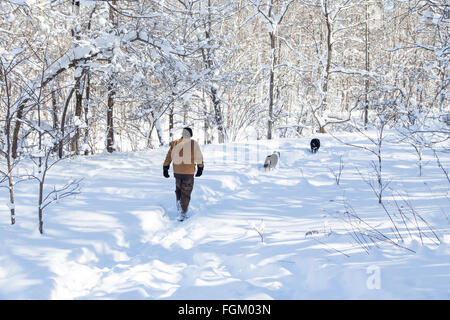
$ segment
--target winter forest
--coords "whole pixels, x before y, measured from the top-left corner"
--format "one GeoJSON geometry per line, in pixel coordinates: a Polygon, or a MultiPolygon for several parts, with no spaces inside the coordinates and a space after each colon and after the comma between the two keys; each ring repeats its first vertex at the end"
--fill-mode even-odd
{"type": "Polygon", "coordinates": [[[449,298],[450,132],[450,5],[444,0],[0,0],[0,216],[0,299],[13,298],[189,298],[194,287],[204,287],[193,298],[405,298],[411,281],[402,262],[386,270],[389,256],[411,254],[406,266],[419,269],[415,298],[449,298]],[[191,218],[181,226],[169,215],[174,209],[174,181],[162,178],[162,164],[170,142],[180,138],[181,129],[190,126],[205,156],[205,174],[195,182],[191,218]],[[357,273],[364,289],[350,284],[351,267],[335,266],[353,258],[381,269],[381,290],[368,290],[366,266],[357,273]],[[279,169],[266,173],[260,169],[266,155],[281,149],[279,169]],[[316,155],[307,151],[311,137],[320,137],[323,145],[316,155]],[[436,264],[433,281],[427,281],[426,261],[436,264]],[[302,255],[292,254],[299,245],[308,252],[306,267],[302,255]],[[218,252],[210,252],[208,243],[224,242],[218,252]],[[293,278],[307,279],[297,289],[289,285],[293,278]],[[36,280],[27,270],[30,262],[41,276],[36,280]],[[31,252],[32,241],[38,241],[41,254],[31,252]],[[178,250],[184,260],[162,255],[178,250]],[[387,275],[402,276],[392,285],[387,275]],[[322,259],[336,263],[321,269],[322,259]],[[245,161],[257,153],[262,156],[254,161],[245,161]],[[158,255],[145,246],[157,246],[158,255]],[[241,271],[256,264],[256,271],[241,271]],[[306,209],[307,218],[297,212],[306,209]]]}

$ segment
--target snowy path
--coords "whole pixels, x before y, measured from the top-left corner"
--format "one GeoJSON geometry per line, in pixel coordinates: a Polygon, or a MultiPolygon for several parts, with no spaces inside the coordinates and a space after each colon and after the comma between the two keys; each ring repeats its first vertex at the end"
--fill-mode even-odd
{"type": "MultiPolygon", "coordinates": [[[[432,222],[445,244],[422,247],[416,240],[406,239],[404,245],[415,250],[415,254],[391,245],[383,245],[367,254],[351,237],[341,218],[345,202],[351,205],[362,217],[388,234],[392,235],[389,225],[369,186],[363,182],[355,167],[367,171],[372,157],[369,153],[339,144],[328,136],[323,136],[321,152],[313,156],[307,149],[307,139],[303,139],[204,147],[206,165],[204,175],[196,180],[192,197],[190,219],[182,223],[176,221],[174,198],[174,178],[163,179],[161,165],[166,149],[73,159],[62,164],[52,176],[52,184],[70,177],[84,177],[82,194],[73,199],[67,199],[50,207],[44,219],[45,236],[37,234],[35,184],[26,182],[18,187],[17,225],[10,227],[6,213],[0,219],[0,298],[53,299],[136,299],[216,299],[388,298],[450,298],[450,258],[448,217],[450,205],[448,184],[430,154],[426,158],[424,177],[418,178],[413,152],[407,146],[390,144],[386,156],[386,176],[392,179],[391,186],[408,193],[415,208],[432,222]],[[274,150],[281,151],[280,169],[265,173],[259,168],[264,156],[274,150]],[[341,155],[345,164],[341,184],[337,186],[329,168],[336,170],[341,155]],[[372,289],[369,282],[374,271],[379,277],[379,289],[372,289]],[[260,227],[262,221],[264,225],[264,244],[254,227],[260,227]]],[[[449,156],[443,159],[448,168],[449,156]]]]}

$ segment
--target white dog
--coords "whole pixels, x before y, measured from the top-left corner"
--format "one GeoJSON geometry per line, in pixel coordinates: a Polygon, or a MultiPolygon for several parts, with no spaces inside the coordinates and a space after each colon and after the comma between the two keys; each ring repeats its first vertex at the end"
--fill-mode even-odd
{"type": "Polygon", "coordinates": [[[280,157],[280,153],[278,151],[274,151],[273,154],[267,156],[265,160],[264,166],[264,170],[266,171],[268,170],[275,169],[277,165],[278,161],[280,157]]]}

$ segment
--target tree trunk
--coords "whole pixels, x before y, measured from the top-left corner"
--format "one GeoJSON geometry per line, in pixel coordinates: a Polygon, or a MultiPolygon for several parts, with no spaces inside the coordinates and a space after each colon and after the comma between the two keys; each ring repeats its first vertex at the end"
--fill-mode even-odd
{"type": "Polygon", "coordinates": [[[39,183],[39,191],[38,210],[38,214],[39,226],[39,230],[40,234],[43,234],[43,211],[42,207],[43,201],[44,183],[45,182],[41,181],[39,183]]]}
{"type": "Polygon", "coordinates": [[[11,110],[10,89],[8,79],[6,73],[0,68],[1,75],[4,79],[5,86],[6,106],[6,111],[5,124],[4,137],[6,141],[2,141],[6,147],[5,158],[6,156],[7,168],[8,183],[9,191],[9,204],[11,223],[13,226],[15,223],[15,212],[14,191],[13,166],[13,162],[11,154],[11,125],[12,117],[11,110]]]}
{"type": "MultiPolygon", "coordinates": [[[[9,191],[10,201],[9,205],[11,221],[11,225],[14,225],[15,223],[15,208],[14,189],[14,183],[12,175],[12,172],[9,172],[8,175],[9,191]]],[[[10,170],[10,163],[8,163],[8,170],[10,170]]]]}
{"type": "Polygon", "coordinates": [[[108,87],[107,113],[107,120],[106,141],[106,146],[107,152],[111,153],[115,151],[114,146],[114,125],[113,120],[114,102],[115,92],[114,85],[111,83],[108,87]]]}
{"type": "Polygon", "coordinates": [[[154,111],[151,111],[151,119],[149,120],[150,124],[150,128],[149,133],[147,139],[147,147],[149,148],[153,148],[152,139],[152,133],[155,128],[159,142],[159,146],[161,146],[165,143],[162,142],[164,141],[163,138],[159,121],[159,118],[155,118],[155,116],[154,111]]]}
{"type": "MultiPolygon", "coordinates": [[[[75,117],[79,120],[77,121],[81,121],[81,117],[83,106],[83,90],[81,84],[81,78],[76,78],[75,93],[75,117]]],[[[74,136],[72,137],[71,146],[72,151],[74,155],[79,155],[80,151],[79,141],[80,139],[80,128],[76,126],[74,136]]]]}
{"type": "Polygon", "coordinates": [[[58,129],[58,110],[57,99],[55,90],[52,90],[51,96],[52,102],[52,113],[53,129],[56,130],[58,129]]]}
{"type": "MultiPolygon", "coordinates": [[[[365,16],[366,21],[365,26],[365,69],[368,74],[369,69],[369,31],[368,20],[369,16],[368,9],[368,4],[366,1],[366,5],[365,7],[366,11],[365,16]]],[[[367,128],[368,120],[368,113],[369,105],[368,98],[369,84],[368,75],[367,73],[365,76],[365,90],[364,111],[364,127],[367,128]]]]}
{"type": "MultiPolygon", "coordinates": [[[[89,114],[90,94],[90,77],[89,70],[86,76],[86,86],[85,93],[84,110],[84,114],[86,126],[84,134],[84,145],[87,146],[89,141],[89,129],[91,124],[91,120],[89,118],[89,114]]],[[[88,148],[85,148],[84,152],[84,156],[89,154],[89,152],[88,148]]]]}
{"type": "Polygon", "coordinates": [[[169,142],[171,142],[173,141],[173,137],[174,121],[174,109],[172,106],[169,110],[169,142]]]}
{"type": "Polygon", "coordinates": [[[188,122],[188,111],[189,107],[188,105],[184,105],[183,108],[183,125],[186,126],[188,122]]]}
{"type": "Polygon", "coordinates": [[[163,146],[164,144],[163,134],[161,130],[160,121],[158,116],[158,118],[155,122],[155,127],[157,135],[159,142],[159,146],[163,146]]]}
{"type": "Polygon", "coordinates": [[[327,46],[327,57],[325,69],[325,77],[323,87],[323,92],[324,98],[322,104],[322,111],[326,110],[327,109],[328,97],[328,87],[332,57],[332,47],[331,38],[332,34],[331,25],[330,23],[328,11],[326,11],[326,26],[327,32],[326,36],[327,46]]]}
{"type": "MultiPolygon", "coordinates": [[[[106,146],[107,152],[111,153],[115,151],[114,144],[114,125],[113,121],[114,109],[114,100],[116,92],[115,83],[115,76],[116,76],[113,72],[110,77],[108,87],[107,110],[107,119],[106,142],[106,146]]],[[[109,17],[110,21],[116,29],[118,27],[118,23],[115,17],[114,11],[110,5],[109,12],[109,17]]],[[[117,0],[113,0],[111,5],[115,6],[117,4],[117,0]]],[[[111,64],[111,61],[108,62],[111,64]]]]}
{"type": "MultiPolygon", "coordinates": [[[[327,55],[326,64],[324,67],[324,72],[322,88],[322,94],[321,113],[328,109],[328,86],[329,82],[330,72],[332,57],[332,44],[331,40],[332,34],[332,28],[329,14],[327,4],[328,3],[324,2],[324,9],[326,29],[326,53],[327,55]]],[[[321,124],[317,117],[316,117],[319,127],[319,133],[326,133],[325,126],[321,124]]]]}
{"type": "Polygon", "coordinates": [[[152,134],[154,127],[154,122],[150,122],[150,127],[147,137],[147,148],[152,149],[153,149],[152,138],[151,139],[152,135],[152,134]]]}
{"type": "Polygon", "coordinates": [[[202,94],[203,98],[202,99],[204,118],[204,144],[211,144],[211,141],[209,135],[210,124],[209,123],[209,112],[207,102],[206,104],[205,93],[203,89],[202,94]]]}
{"type": "Polygon", "coordinates": [[[225,136],[223,122],[223,118],[222,111],[220,107],[220,102],[217,96],[217,90],[212,85],[211,88],[211,98],[213,105],[215,117],[215,121],[217,126],[218,134],[218,142],[221,144],[225,142],[225,136]]]}
{"type": "MultiPolygon", "coordinates": [[[[42,195],[40,195],[39,206],[38,210],[39,226],[39,230],[40,234],[43,234],[43,211],[41,207],[41,201],[42,195]]],[[[42,193],[41,189],[40,188],[40,193],[42,193]]]]}
{"type": "MultiPolygon", "coordinates": [[[[74,68],[75,70],[75,116],[79,121],[81,116],[82,110],[82,99],[81,80],[80,82],[82,72],[78,74],[80,68],[77,63],[74,68]]],[[[78,47],[78,40],[80,40],[78,25],[78,23],[80,12],[80,0],[72,0],[72,13],[74,17],[74,24],[72,28],[72,42],[74,48],[78,47]]],[[[74,155],[79,155],[79,147],[80,129],[75,127],[75,133],[71,140],[71,149],[74,155]]]]}
{"type": "Polygon", "coordinates": [[[11,150],[11,155],[13,159],[16,159],[18,154],[18,146],[19,136],[21,125],[21,121],[23,117],[23,113],[25,106],[24,104],[21,104],[18,109],[17,112],[14,130],[13,132],[13,136],[11,150]]]}
{"type": "MultiPolygon", "coordinates": [[[[212,102],[214,114],[215,123],[218,131],[218,143],[225,143],[225,134],[224,121],[222,111],[220,107],[220,101],[217,90],[212,84],[210,90],[210,97],[212,102]]],[[[212,30],[211,23],[211,0],[208,0],[208,20],[206,24],[205,37],[207,40],[209,45],[213,45],[211,41],[211,34],[212,30]]],[[[202,49],[202,54],[205,65],[208,69],[213,67],[214,63],[212,57],[212,53],[210,48],[202,49]]]]}
{"type": "MultiPolygon", "coordinates": [[[[273,125],[274,121],[273,116],[274,92],[274,69],[276,61],[275,48],[275,35],[273,31],[269,33],[270,39],[271,61],[271,65],[269,79],[269,94],[268,117],[268,128],[267,139],[270,139],[269,140],[273,138],[273,125]]],[[[269,10],[269,15],[271,11],[272,10],[269,10]]]]}
{"type": "Polygon", "coordinates": [[[75,90],[75,86],[71,88],[67,97],[64,104],[63,109],[61,120],[61,139],[59,142],[59,148],[58,153],[59,159],[63,157],[64,140],[65,132],[65,125],[67,113],[71,98],[75,90]]]}
{"type": "Polygon", "coordinates": [[[10,132],[11,130],[10,126],[11,122],[10,113],[10,109],[8,105],[6,121],[6,125],[5,136],[7,141],[4,142],[7,146],[6,154],[7,166],[9,197],[9,207],[10,211],[11,223],[13,226],[15,223],[15,209],[14,188],[13,167],[12,160],[10,140],[11,138],[10,132]]]}

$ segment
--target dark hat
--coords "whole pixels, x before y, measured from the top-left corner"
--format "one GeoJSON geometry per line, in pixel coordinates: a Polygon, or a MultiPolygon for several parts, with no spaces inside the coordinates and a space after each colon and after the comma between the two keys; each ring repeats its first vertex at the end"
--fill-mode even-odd
{"type": "Polygon", "coordinates": [[[191,138],[193,135],[193,133],[191,128],[190,127],[186,127],[182,130],[187,130],[190,134],[191,138]]]}

